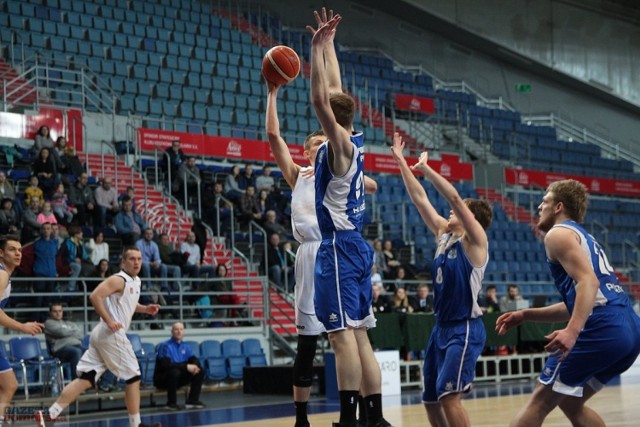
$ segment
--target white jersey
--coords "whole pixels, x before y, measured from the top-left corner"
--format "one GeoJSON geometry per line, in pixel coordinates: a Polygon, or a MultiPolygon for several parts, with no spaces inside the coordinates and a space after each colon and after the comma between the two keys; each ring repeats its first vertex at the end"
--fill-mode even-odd
{"type": "Polygon", "coordinates": [[[132,277],[124,271],[120,271],[115,275],[123,278],[125,282],[124,290],[121,294],[117,293],[108,296],[105,301],[106,308],[113,320],[122,324],[125,331],[129,330],[130,324],[139,300],[141,285],[141,281],[139,277],[132,277]]]}
{"type": "Polygon", "coordinates": [[[291,206],[291,214],[292,228],[295,239],[301,243],[311,240],[316,241],[322,240],[315,209],[315,178],[313,175],[308,177],[303,176],[303,171],[310,169],[309,167],[303,169],[298,173],[298,177],[292,193],[291,206]]]}

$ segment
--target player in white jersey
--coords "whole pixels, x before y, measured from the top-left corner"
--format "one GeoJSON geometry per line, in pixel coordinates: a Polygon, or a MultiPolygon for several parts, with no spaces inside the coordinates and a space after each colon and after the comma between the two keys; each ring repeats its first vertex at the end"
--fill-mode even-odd
{"type": "MultiPolygon", "coordinates": [[[[41,334],[45,325],[35,322],[21,323],[8,316],[3,310],[6,305],[10,296],[11,290],[11,276],[15,269],[20,265],[22,257],[22,247],[18,238],[11,236],[2,236],[0,239],[0,326],[6,327],[25,334],[32,335],[41,334]]],[[[15,374],[8,360],[0,355],[0,426],[3,425],[6,409],[11,401],[17,389],[18,385],[15,374]]]]}
{"type": "Polygon", "coordinates": [[[316,213],[323,239],[318,251],[314,277],[316,314],[327,330],[331,345],[336,355],[336,366],[340,399],[340,421],[333,426],[348,427],[357,426],[356,415],[359,388],[365,397],[368,426],[390,426],[382,415],[381,377],[380,369],[370,344],[366,328],[375,326],[375,318],[371,309],[372,297],[371,275],[374,251],[361,235],[364,212],[364,150],[362,133],[354,133],[353,122],[356,103],[339,88],[333,89],[330,80],[333,68],[338,66],[333,45],[336,29],[341,19],[340,15],[328,16],[323,12],[322,17],[315,13],[318,30],[307,27],[313,34],[311,45],[311,100],[317,117],[328,139],[318,150],[315,166],[316,213]]]}
{"type": "Polygon", "coordinates": [[[550,342],[544,348],[550,353],[530,400],[511,422],[511,426],[541,426],[547,414],[558,405],[574,426],[605,426],[604,420],[593,410],[585,406],[586,402],[610,380],[628,369],[636,360],[640,352],[640,318],[636,315],[601,246],[581,225],[587,209],[588,195],[586,186],[575,180],[562,180],[551,183],[538,208],[539,216],[538,229],[545,233],[544,242],[548,265],[563,302],[546,307],[520,310],[501,315],[496,321],[496,330],[501,334],[525,321],[546,322],[568,322],[565,328],[554,331],[546,337],[550,342]]]}
{"type": "Polygon", "coordinates": [[[77,366],[78,377],[66,386],[56,401],[49,409],[48,413],[39,412],[35,415],[40,427],[51,425],[64,409],[86,390],[93,387],[102,374],[107,370],[126,382],[125,393],[125,401],[129,415],[129,427],[160,427],[160,423],[142,424],[140,416],[140,393],[139,388],[141,376],[139,365],[130,341],[126,335],[135,312],[154,315],[159,311],[160,306],[156,304],[144,306],[139,304],[141,282],[138,276],[142,263],[141,251],[136,247],[126,247],[123,252],[122,270],[100,283],[90,295],[90,300],[101,320],[91,333],[89,347],[80,360],[77,366]]]}

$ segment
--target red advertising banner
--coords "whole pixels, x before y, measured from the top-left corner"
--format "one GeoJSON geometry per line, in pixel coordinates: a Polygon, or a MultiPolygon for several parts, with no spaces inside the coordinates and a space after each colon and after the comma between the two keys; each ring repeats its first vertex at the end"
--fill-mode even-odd
{"type": "Polygon", "coordinates": [[[75,148],[81,152],[83,145],[82,114],[80,110],[67,110],[66,114],[62,110],[42,108],[34,115],[29,115],[13,113],[0,112],[0,136],[5,137],[13,138],[34,139],[37,131],[41,126],[45,125],[49,127],[51,136],[54,141],[60,136],[66,136],[69,143],[75,142],[75,148]]]}
{"type": "Polygon", "coordinates": [[[629,181],[614,179],[574,175],[558,173],[537,171],[509,168],[505,168],[505,182],[512,185],[531,186],[539,187],[544,190],[553,182],[564,179],[574,179],[581,182],[586,185],[590,192],[596,194],[607,194],[623,196],[631,196],[636,197],[640,196],[640,182],[636,181],[629,181]]]}
{"type": "Polygon", "coordinates": [[[400,110],[408,111],[419,112],[427,114],[433,114],[435,111],[434,99],[423,97],[405,94],[395,94],[395,100],[396,108],[400,110]]]}
{"type": "MultiPolygon", "coordinates": [[[[156,148],[160,150],[166,150],[174,140],[180,140],[183,151],[187,154],[252,161],[275,162],[267,142],[245,139],[148,129],[138,129],[140,147],[143,152],[153,152],[156,148]]],[[[473,180],[473,166],[468,163],[460,163],[458,155],[442,155],[441,160],[429,160],[430,165],[443,176],[452,181],[473,180]]],[[[365,170],[374,172],[399,173],[399,169],[390,155],[368,152],[365,157],[365,170]]],[[[290,145],[289,149],[295,162],[301,165],[309,164],[303,156],[303,147],[299,145],[290,145]]],[[[407,158],[407,162],[411,165],[417,162],[418,158],[407,158]]]]}

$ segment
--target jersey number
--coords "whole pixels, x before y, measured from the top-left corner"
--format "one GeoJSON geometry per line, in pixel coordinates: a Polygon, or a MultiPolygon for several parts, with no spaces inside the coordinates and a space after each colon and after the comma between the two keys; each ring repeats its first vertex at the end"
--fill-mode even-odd
{"type": "Polygon", "coordinates": [[[594,241],[593,248],[594,252],[598,257],[598,266],[601,274],[605,274],[614,275],[614,270],[612,266],[611,266],[608,260],[606,255],[599,244],[594,241]]]}
{"type": "Polygon", "coordinates": [[[362,195],[363,184],[364,178],[363,171],[360,171],[357,178],[356,185],[356,190],[355,194],[356,200],[360,200],[360,199],[362,195]]]}

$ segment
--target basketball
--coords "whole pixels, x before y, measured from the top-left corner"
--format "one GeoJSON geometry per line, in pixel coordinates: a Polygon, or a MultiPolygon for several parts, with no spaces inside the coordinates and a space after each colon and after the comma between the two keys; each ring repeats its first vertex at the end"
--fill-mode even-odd
{"type": "Polygon", "coordinates": [[[295,79],[299,73],[300,69],[300,59],[294,50],[287,46],[280,45],[272,48],[266,52],[262,62],[262,73],[265,79],[275,85],[283,85],[288,83],[295,79]]]}

